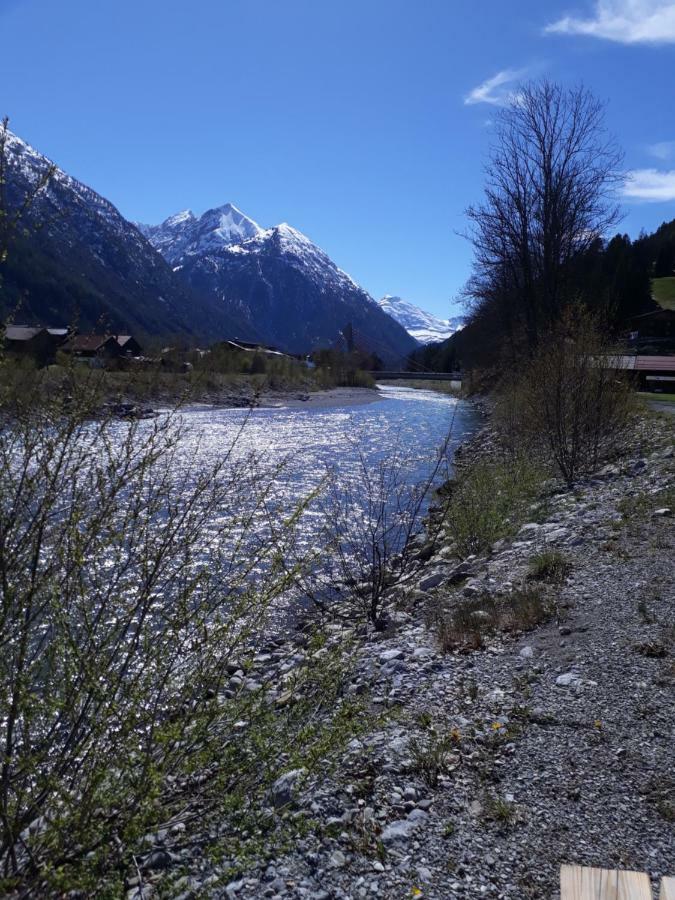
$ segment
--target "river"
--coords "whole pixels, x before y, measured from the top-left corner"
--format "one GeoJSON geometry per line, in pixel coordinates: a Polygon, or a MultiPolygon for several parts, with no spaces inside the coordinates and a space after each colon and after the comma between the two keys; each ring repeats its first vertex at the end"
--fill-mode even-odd
{"type": "MultiPolygon", "coordinates": [[[[298,546],[302,552],[315,548],[321,527],[335,511],[335,496],[343,506],[336,528],[344,530],[355,522],[361,529],[368,518],[377,514],[377,491],[381,490],[379,479],[399,482],[393,491],[389,485],[388,514],[394,521],[408,501],[404,494],[429,478],[437,462],[439,449],[445,445],[443,464],[438,467],[437,480],[448,476],[456,446],[476,431],[481,419],[471,403],[433,390],[419,390],[387,384],[379,386],[379,399],[369,403],[337,406],[260,408],[253,411],[219,408],[192,408],[181,412],[186,466],[206,467],[214,464],[236,437],[235,456],[257,459],[256,465],[274,473],[270,502],[280,515],[292,509],[331,473],[330,488],[322,487],[322,495],[300,518],[298,546]],[[325,493],[332,495],[332,510],[327,513],[325,493]],[[381,473],[395,459],[394,472],[381,473]]],[[[390,540],[401,543],[401,529],[397,535],[392,527],[390,540]]],[[[428,495],[420,510],[425,512],[428,495]]]]}
{"type": "Polygon", "coordinates": [[[213,464],[237,435],[237,454],[255,453],[259,460],[273,466],[284,461],[284,472],[279,478],[279,490],[285,492],[288,504],[298,500],[316,486],[329,468],[335,471],[341,483],[353,482],[363,465],[373,469],[385,459],[397,456],[404,460],[406,477],[413,483],[424,480],[435,463],[437,452],[450,434],[446,449],[449,466],[456,446],[473,434],[479,425],[479,414],[465,401],[433,390],[421,390],[378,384],[381,398],[371,403],[315,408],[262,408],[252,411],[221,408],[189,408],[181,413],[188,456],[193,462],[197,457],[203,465],[213,464]]]}

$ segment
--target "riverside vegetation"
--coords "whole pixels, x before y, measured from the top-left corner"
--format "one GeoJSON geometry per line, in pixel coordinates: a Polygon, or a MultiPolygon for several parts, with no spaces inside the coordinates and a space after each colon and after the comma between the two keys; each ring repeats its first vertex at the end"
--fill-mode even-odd
{"type": "Polygon", "coordinates": [[[673,420],[641,411],[607,360],[614,351],[602,320],[577,290],[586,253],[616,216],[610,193],[618,178],[618,154],[601,129],[601,108],[584,89],[568,91],[546,82],[525,87],[503,112],[484,205],[471,212],[477,256],[472,290],[490,359],[471,383],[489,386],[489,424],[461,451],[420,532],[425,497],[446,465],[441,451],[424,486],[406,489],[396,457],[362,473],[360,512],[327,481],[291,510],[273,502],[274,469],[229,447],[209,473],[184,465],[175,419],[121,422],[101,414],[97,372],[73,380],[67,396],[5,374],[0,402],[0,625],[0,885],[10,897],[53,896],[279,898],[493,897],[508,900],[554,896],[562,861],[648,870],[655,879],[672,868],[675,797],[672,769],[675,598],[673,594],[673,420]],[[270,632],[266,627],[279,604],[298,614],[298,631],[270,632]],[[310,510],[316,513],[316,541],[308,552],[297,542],[297,523],[310,510]]]}
{"type": "MultiPolygon", "coordinates": [[[[454,897],[537,898],[556,895],[561,861],[649,870],[655,881],[672,866],[673,785],[671,736],[675,721],[669,697],[674,681],[673,511],[675,472],[673,421],[608,397],[615,387],[596,374],[613,415],[603,437],[587,432],[577,478],[570,483],[554,452],[556,437],[532,431],[527,408],[513,431],[500,424],[513,419],[512,385],[491,401],[491,422],[461,452],[456,476],[441,492],[430,519],[431,531],[412,542],[425,565],[383,591],[379,606],[388,626],[356,635],[354,665],[345,689],[350,695],[362,697],[373,718],[349,743],[334,773],[326,781],[294,775],[289,812],[312,816],[314,828],[285,853],[274,853],[240,873],[219,896],[250,898],[454,897]],[[459,495],[472,498],[467,507],[458,502],[459,495]],[[515,447],[513,433],[526,442],[515,447]]],[[[598,400],[597,391],[575,391],[561,410],[555,434],[571,434],[589,399],[598,400]]],[[[589,378],[589,369],[575,364],[562,383],[589,378]]],[[[206,864],[191,883],[195,888],[216,871],[206,864]]]]}
{"type": "Polygon", "coordinates": [[[126,867],[138,865],[138,842],[149,826],[169,822],[178,813],[216,819],[220,853],[234,847],[244,855],[264,838],[271,847],[277,820],[267,818],[257,800],[292,760],[310,770],[334,756],[343,734],[359,725],[359,703],[339,697],[340,682],[350,654],[346,645],[323,650],[322,628],[308,628],[303,636],[304,664],[289,664],[283,679],[285,701],[276,705],[250,672],[272,605],[296,583],[302,561],[291,564],[295,524],[303,508],[272,512],[267,492],[274,475],[252,458],[235,461],[230,447],[212,471],[192,471],[176,464],[181,435],[171,416],[149,423],[120,423],[99,415],[99,393],[78,381],[75,395],[38,403],[38,394],[3,390],[1,398],[0,569],[2,581],[0,691],[0,855],[3,891],[23,896],[72,890],[117,895],[126,867]],[[241,690],[235,692],[233,675],[241,671],[241,690]]]}
{"type": "MultiPolygon", "coordinates": [[[[566,553],[564,529],[535,524],[601,464],[629,451],[635,413],[622,390],[596,366],[580,364],[594,353],[583,326],[574,351],[549,372],[549,390],[566,396],[547,432],[526,404],[516,420],[513,400],[539,372],[536,357],[519,385],[506,386],[492,415],[499,429],[459,455],[457,476],[438,493],[423,539],[418,536],[422,503],[445,462],[442,451],[426,485],[405,492],[400,474],[402,460],[389,459],[375,472],[364,469],[361,493],[370,498],[358,520],[350,524],[351,501],[324,485],[295,510],[280,510],[269,499],[276,472],[228,449],[212,471],[188,471],[179,461],[180,431],[170,415],[145,424],[101,418],[95,372],[67,400],[37,402],[6,380],[2,396],[0,515],[2,595],[0,833],[4,891],[19,896],[76,893],[101,896],[202,893],[211,896],[351,896],[364,866],[390,885],[367,890],[393,897],[411,877],[400,852],[421,828],[439,827],[432,808],[467,754],[498,754],[517,738],[521,712],[498,716],[489,724],[487,745],[477,739],[484,725],[465,721],[441,729],[425,695],[439,680],[418,681],[416,664],[467,658],[561,619],[561,587],[575,567],[566,553]],[[515,568],[504,548],[524,533],[547,536],[520,576],[512,573],[496,587],[478,576],[492,558],[515,568]],[[315,602],[321,614],[302,618],[297,636],[266,632],[275,603],[315,602]],[[341,778],[356,779],[359,802],[334,831],[331,796],[341,778]],[[319,543],[308,553],[297,548],[294,528],[312,504],[323,517],[319,543]],[[388,821],[400,802],[382,797],[380,788],[401,775],[409,785],[400,796],[408,814],[388,821]],[[570,480],[561,435],[576,461],[576,480],[570,480]],[[342,584],[339,600],[325,604],[327,582],[342,584]],[[415,642],[410,671],[400,643],[415,642]],[[404,761],[393,761],[398,740],[404,761]]],[[[522,814],[487,785],[479,796],[484,819],[509,827],[522,814]]],[[[442,897],[442,874],[424,857],[414,881],[428,882],[429,895],[442,897]]],[[[653,657],[668,658],[670,645],[655,641],[653,657]]],[[[500,881],[500,896],[520,896],[500,881]]],[[[512,546],[537,546],[521,538],[512,546]]]]}
{"type": "Polygon", "coordinates": [[[64,354],[57,354],[56,363],[41,370],[29,359],[13,360],[13,365],[6,368],[2,379],[9,388],[39,390],[45,399],[56,398],[95,388],[102,404],[128,404],[141,407],[151,404],[173,405],[200,402],[245,407],[265,399],[276,399],[307,394],[337,387],[374,388],[375,380],[364,368],[369,362],[363,355],[333,352],[318,354],[319,365],[309,369],[303,362],[287,356],[231,350],[216,345],[207,351],[170,351],[162,354],[161,360],[110,362],[92,377],[88,364],[74,360],[64,354]]]}

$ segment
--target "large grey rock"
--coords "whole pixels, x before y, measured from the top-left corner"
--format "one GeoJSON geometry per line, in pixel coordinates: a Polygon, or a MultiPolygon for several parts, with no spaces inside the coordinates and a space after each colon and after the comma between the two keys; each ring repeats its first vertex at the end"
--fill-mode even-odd
{"type": "Polygon", "coordinates": [[[404,654],[402,650],[398,648],[392,648],[381,653],[379,657],[380,661],[384,663],[388,663],[402,658],[404,654]]]}
{"type": "Polygon", "coordinates": [[[417,827],[417,823],[408,819],[397,820],[389,824],[382,832],[381,839],[384,844],[391,844],[404,843],[408,841],[417,827]]]}
{"type": "Polygon", "coordinates": [[[293,801],[295,791],[299,782],[306,772],[305,768],[299,768],[285,773],[274,782],[270,790],[270,798],[272,803],[275,808],[282,808],[290,805],[293,801]]]}
{"type": "Polygon", "coordinates": [[[525,536],[535,534],[540,530],[542,526],[538,523],[531,522],[525,524],[519,529],[518,534],[525,536]]]}
{"type": "Polygon", "coordinates": [[[564,687],[573,686],[578,686],[583,683],[583,679],[576,672],[569,672],[562,674],[556,678],[556,685],[564,687]]]}
{"type": "Polygon", "coordinates": [[[568,537],[570,531],[566,528],[555,528],[554,530],[548,531],[545,535],[545,539],[546,543],[553,543],[561,541],[568,537]]]}
{"type": "Polygon", "coordinates": [[[418,586],[421,591],[428,591],[438,586],[443,583],[446,577],[446,573],[443,571],[435,571],[421,579],[418,586]]]}

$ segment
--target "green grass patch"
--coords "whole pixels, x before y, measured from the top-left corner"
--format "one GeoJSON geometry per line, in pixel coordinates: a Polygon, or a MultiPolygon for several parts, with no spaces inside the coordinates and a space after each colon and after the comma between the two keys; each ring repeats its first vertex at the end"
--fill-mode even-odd
{"type": "Polygon", "coordinates": [[[451,495],[446,514],[446,527],[448,535],[454,543],[458,554],[462,557],[485,551],[498,539],[512,535],[525,520],[532,517],[531,506],[539,495],[545,474],[541,467],[523,456],[512,459],[504,460],[480,460],[461,473],[459,481],[451,486],[451,495]]]}
{"type": "Polygon", "coordinates": [[[623,524],[646,519],[657,509],[667,507],[672,509],[675,505],[675,488],[667,487],[652,493],[642,493],[623,498],[617,503],[617,508],[623,519],[623,524]]]}
{"type": "Polygon", "coordinates": [[[517,633],[531,630],[551,617],[554,611],[554,602],[543,594],[541,587],[527,586],[504,597],[486,596],[464,600],[453,605],[439,616],[438,634],[441,647],[444,652],[480,650],[484,645],[484,638],[496,632],[517,633]]]}
{"type": "Polygon", "coordinates": [[[636,395],[645,400],[663,402],[675,402],[675,393],[640,392],[636,395]]]}
{"type": "Polygon", "coordinates": [[[669,309],[675,309],[675,277],[653,278],[651,283],[653,296],[657,303],[664,308],[669,309]]]}

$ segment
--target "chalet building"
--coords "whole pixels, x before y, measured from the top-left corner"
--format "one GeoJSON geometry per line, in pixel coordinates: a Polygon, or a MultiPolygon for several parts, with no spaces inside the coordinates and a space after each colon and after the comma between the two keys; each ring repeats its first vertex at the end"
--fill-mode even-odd
{"type": "Polygon", "coordinates": [[[61,351],[83,359],[115,359],[123,355],[123,349],[115,336],[111,335],[74,335],[67,339],[60,347],[61,351]]]}
{"type": "Polygon", "coordinates": [[[21,326],[7,325],[2,336],[5,351],[12,355],[34,360],[38,365],[46,365],[53,361],[57,350],[63,338],[51,333],[50,329],[37,326],[21,326]]]}
{"type": "Polygon", "coordinates": [[[83,359],[109,360],[136,357],[142,354],[142,347],[132,335],[88,334],[77,334],[72,328],[64,327],[23,326],[7,325],[4,331],[0,330],[0,339],[6,352],[34,360],[39,365],[46,365],[54,362],[58,351],[83,359]]]}
{"type": "Polygon", "coordinates": [[[622,355],[611,358],[611,367],[628,373],[636,385],[641,389],[670,392],[675,388],[675,354],[662,355],[638,354],[636,355],[622,355]]]}
{"type": "Polygon", "coordinates": [[[117,335],[116,339],[122,350],[123,355],[127,357],[134,357],[142,355],[143,349],[136,339],[131,335],[117,335]]]}

